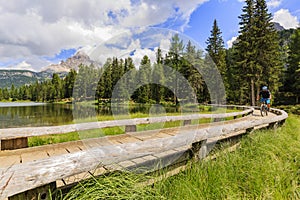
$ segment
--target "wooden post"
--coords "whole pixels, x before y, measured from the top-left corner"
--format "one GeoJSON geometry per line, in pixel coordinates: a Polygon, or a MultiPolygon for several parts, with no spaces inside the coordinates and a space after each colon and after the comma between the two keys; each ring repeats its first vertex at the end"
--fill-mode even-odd
{"type": "Polygon", "coordinates": [[[1,150],[11,150],[23,148],[27,148],[28,146],[28,138],[26,137],[19,137],[21,138],[6,139],[2,139],[1,142],[1,150]]]}
{"type": "Polygon", "coordinates": [[[282,120],[278,122],[278,126],[282,126],[285,122],[287,120],[283,119],[285,120],[282,120]]]}
{"type": "Polygon", "coordinates": [[[53,182],[46,185],[30,190],[15,195],[7,198],[9,199],[7,200],[42,200],[55,199],[55,197],[51,197],[51,193],[52,195],[56,189],[56,182],[53,182]]]}
{"type": "Polygon", "coordinates": [[[191,152],[190,154],[191,158],[198,160],[201,159],[206,156],[206,147],[207,149],[206,144],[207,140],[201,140],[203,141],[196,142],[192,144],[191,152]]]}
{"type": "Polygon", "coordinates": [[[184,120],[183,122],[183,126],[190,125],[191,125],[191,120],[184,120]]]}
{"type": "Polygon", "coordinates": [[[278,122],[273,122],[269,124],[268,129],[276,129],[278,125],[278,122]]]}
{"type": "Polygon", "coordinates": [[[250,134],[254,129],[254,127],[250,127],[252,128],[248,128],[246,129],[246,133],[244,134],[250,134]]]}
{"type": "Polygon", "coordinates": [[[128,132],[136,132],[137,128],[136,129],[136,125],[127,125],[125,126],[125,130],[126,134],[128,132]]]}

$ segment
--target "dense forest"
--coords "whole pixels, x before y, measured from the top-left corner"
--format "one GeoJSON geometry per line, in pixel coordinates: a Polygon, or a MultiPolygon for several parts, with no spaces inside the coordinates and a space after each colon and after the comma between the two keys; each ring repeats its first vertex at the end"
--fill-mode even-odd
{"type": "MultiPolygon", "coordinates": [[[[169,51],[163,55],[162,50],[157,48],[155,62],[145,55],[138,66],[135,66],[131,57],[123,59],[115,57],[107,59],[101,69],[92,65],[88,66],[80,65],[78,71],[72,70],[64,78],[60,78],[57,74],[53,74],[52,79],[16,88],[13,84],[10,88],[0,88],[0,100],[25,100],[51,102],[67,99],[78,98],[76,100],[94,98],[100,102],[109,102],[112,96],[114,88],[118,83],[118,98],[131,100],[140,103],[157,103],[170,102],[177,104],[180,99],[174,94],[178,91],[186,91],[185,87],[178,76],[177,71],[185,79],[193,90],[194,97],[200,103],[207,103],[213,101],[205,76],[211,76],[209,70],[212,60],[222,77],[226,94],[226,103],[246,104],[255,105],[256,97],[262,85],[268,85],[273,97],[273,104],[299,104],[300,88],[300,28],[280,31],[276,31],[271,15],[268,10],[265,0],[247,0],[239,17],[240,21],[239,36],[231,48],[225,49],[222,33],[216,20],[213,23],[211,34],[207,41],[205,52],[196,48],[190,41],[185,45],[177,34],[172,37],[169,51]],[[137,81],[142,86],[131,92],[127,91],[128,87],[134,88],[137,81]],[[173,82],[175,91],[165,87],[173,82]],[[166,71],[173,68],[174,72],[166,71]]],[[[215,80],[212,76],[210,81],[215,80]]]]}

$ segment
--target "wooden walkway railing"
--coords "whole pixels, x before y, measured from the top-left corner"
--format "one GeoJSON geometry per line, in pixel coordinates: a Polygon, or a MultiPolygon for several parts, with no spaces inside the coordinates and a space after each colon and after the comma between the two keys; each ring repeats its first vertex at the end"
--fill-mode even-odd
{"type": "MultiPolygon", "coordinates": [[[[260,127],[265,125],[273,127],[277,124],[283,123],[288,116],[283,110],[271,109],[276,115],[264,118],[260,117],[235,120],[231,123],[218,123],[206,127],[200,128],[195,125],[196,129],[190,128],[184,129],[180,129],[180,133],[168,137],[160,138],[154,138],[147,140],[112,145],[100,146],[82,151],[60,155],[29,162],[13,165],[7,168],[0,168],[0,197],[14,199],[20,198],[20,195],[26,195],[22,193],[33,189],[34,196],[39,193],[45,196],[49,188],[53,189],[56,188],[57,181],[79,174],[101,169],[101,167],[113,165],[116,163],[125,163],[131,161],[135,161],[131,165],[138,165],[144,161],[137,160],[147,157],[152,157],[164,159],[168,158],[173,154],[179,154],[185,158],[178,157],[176,162],[180,162],[184,160],[199,154],[201,144],[209,139],[228,135],[229,138],[232,133],[248,133],[256,127],[260,127]]],[[[59,134],[68,131],[72,131],[85,130],[93,128],[143,124],[166,121],[189,120],[203,118],[203,117],[221,119],[243,115],[251,114],[254,108],[246,108],[244,111],[234,113],[203,115],[198,115],[152,118],[121,120],[113,122],[100,122],[82,125],[70,125],[51,128],[42,127],[37,130],[33,129],[24,130],[18,129],[4,129],[11,132],[9,133],[1,131],[0,135],[4,134],[6,136],[1,136],[1,141],[4,140],[14,139],[20,137],[28,137],[55,133],[59,134]],[[17,136],[12,136],[15,132],[17,136]],[[28,132],[29,130],[33,131],[33,133],[28,132]]],[[[132,133],[137,135],[140,133],[132,133]]]]}
{"type": "Polygon", "coordinates": [[[153,117],[149,118],[139,118],[119,120],[109,121],[92,122],[76,124],[64,125],[58,126],[36,127],[14,128],[4,129],[0,129],[0,150],[10,150],[28,147],[28,138],[31,137],[38,136],[55,135],[88,130],[104,128],[125,126],[125,132],[132,132],[136,131],[136,125],[175,121],[183,121],[183,124],[188,125],[191,123],[191,120],[198,119],[213,119],[217,121],[221,119],[232,117],[245,116],[250,114],[253,112],[253,108],[242,106],[227,106],[245,110],[238,112],[215,114],[197,114],[174,116],[153,117]]]}

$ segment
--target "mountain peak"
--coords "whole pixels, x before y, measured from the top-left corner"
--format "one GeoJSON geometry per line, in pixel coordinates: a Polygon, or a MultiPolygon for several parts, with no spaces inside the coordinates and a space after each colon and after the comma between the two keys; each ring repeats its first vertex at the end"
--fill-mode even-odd
{"type": "Polygon", "coordinates": [[[280,31],[286,30],[285,29],[281,24],[277,22],[273,22],[275,30],[280,31]]]}
{"type": "Polygon", "coordinates": [[[58,64],[52,64],[42,69],[42,71],[62,72],[68,72],[72,69],[78,70],[78,66],[81,64],[85,65],[89,65],[94,64],[95,66],[95,62],[91,60],[89,56],[85,53],[80,51],[79,50],[76,54],[69,58],[65,61],[62,61],[58,64]]]}

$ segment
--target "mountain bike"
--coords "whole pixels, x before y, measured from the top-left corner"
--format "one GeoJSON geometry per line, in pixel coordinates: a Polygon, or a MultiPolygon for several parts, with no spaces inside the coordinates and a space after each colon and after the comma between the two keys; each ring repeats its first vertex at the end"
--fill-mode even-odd
{"type": "Polygon", "coordinates": [[[260,112],[262,117],[267,116],[268,116],[268,109],[265,99],[261,104],[260,108],[260,112]]]}

